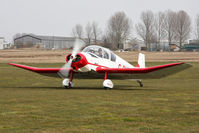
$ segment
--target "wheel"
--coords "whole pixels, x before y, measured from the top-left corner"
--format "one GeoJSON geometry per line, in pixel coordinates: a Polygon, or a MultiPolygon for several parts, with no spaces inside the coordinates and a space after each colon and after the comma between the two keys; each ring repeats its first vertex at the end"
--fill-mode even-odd
{"type": "Polygon", "coordinates": [[[67,89],[69,89],[73,87],[67,86],[63,86],[67,89]]]}
{"type": "Polygon", "coordinates": [[[105,81],[104,79],[103,86],[104,88],[108,90],[108,89],[112,89],[113,87],[114,86],[112,81],[108,79],[106,79],[105,81]]]}
{"type": "Polygon", "coordinates": [[[62,81],[62,85],[66,88],[68,89],[73,87],[74,85],[74,83],[72,81],[71,83],[69,79],[65,79],[62,81]]]}

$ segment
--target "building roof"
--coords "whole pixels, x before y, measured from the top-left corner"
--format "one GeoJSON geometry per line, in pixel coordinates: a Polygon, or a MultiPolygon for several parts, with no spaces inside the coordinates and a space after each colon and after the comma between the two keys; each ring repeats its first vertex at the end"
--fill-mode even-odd
{"type": "Polygon", "coordinates": [[[199,40],[189,40],[189,44],[199,44],[199,40]]]}
{"type": "Polygon", "coordinates": [[[73,40],[71,41],[75,40],[75,37],[68,37],[54,36],[46,36],[36,35],[36,37],[40,38],[42,40],[63,40],[61,41],[66,40],[64,41],[73,40]]]}
{"type": "Polygon", "coordinates": [[[68,37],[54,36],[47,36],[39,35],[29,34],[25,34],[21,36],[14,39],[14,42],[16,40],[27,36],[32,37],[39,40],[46,40],[61,41],[70,41],[68,40],[74,41],[75,39],[75,37],[68,37]]]}
{"type": "Polygon", "coordinates": [[[199,44],[198,44],[190,43],[192,44],[188,44],[184,45],[184,48],[187,49],[199,49],[199,44]]]}
{"type": "Polygon", "coordinates": [[[22,38],[28,36],[32,37],[36,39],[41,40],[41,39],[34,35],[26,34],[27,35],[23,35],[19,37],[14,38],[14,41],[22,38]]]}

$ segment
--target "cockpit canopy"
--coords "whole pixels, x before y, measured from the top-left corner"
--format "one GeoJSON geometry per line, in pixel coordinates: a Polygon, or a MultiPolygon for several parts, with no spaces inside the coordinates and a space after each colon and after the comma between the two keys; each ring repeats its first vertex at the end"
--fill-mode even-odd
{"type": "Polygon", "coordinates": [[[89,54],[93,57],[98,58],[102,58],[107,59],[112,61],[116,61],[116,57],[115,54],[108,49],[106,49],[106,48],[95,45],[91,45],[93,46],[89,46],[83,49],[82,52],[85,52],[89,54]]]}

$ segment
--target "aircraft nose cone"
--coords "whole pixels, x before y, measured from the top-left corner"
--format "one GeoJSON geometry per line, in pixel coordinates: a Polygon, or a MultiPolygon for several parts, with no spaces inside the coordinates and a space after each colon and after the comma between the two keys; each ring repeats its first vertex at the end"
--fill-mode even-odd
{"type": "Polygon", "coordinates": [[[87,59],[86,58],[82,53],[78,53],[74,58],[72,55],[73,54],[69,54],[66,58],[67,63],[69,60],[72,60],[72,65],[71,65],[73,69],[78,70],[78,69],[83,67],[87,65],[88,63],[87,59]]]}
{"type": "Polygon", "coordinates": [[[71,54],[70,59],[73,59],[73,56],[71,54]]]}

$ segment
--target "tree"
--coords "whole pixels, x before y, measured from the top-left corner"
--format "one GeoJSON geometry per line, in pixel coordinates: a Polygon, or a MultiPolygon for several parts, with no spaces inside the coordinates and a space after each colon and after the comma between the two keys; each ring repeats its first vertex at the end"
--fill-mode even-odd
{"type": "Polygon", "coordinates": [[[177,16],[176,18],[177,14],[174,12],[169,10],[169,11],[166,12],[165,23],[165,29],[167,36],[169,45],[175,40],[176,32],[176,22],[177,16]]]}
{"type": "Polygon", "coordinates": [[[95,22],[93,22],[92,25],[92,32],[94,39],[95,44],[96,44],[98,39],[99,39],[100,33],[101,32],[99,26],[98,28],[98,24],[95,22]]]}
{"type": "Polygon", "coordinates": [[[72,34],[73,36],[78,38],[81,39],[82,39],[83,35],[83,28],[81,24],[77,24],[72,30],[72,34]]]}
{"type": "Polygon", "coordinates": [[[117,12],[112,16],[111,16],[108,22],[107,31],[112,44],[113,44],[114,49],[115,48],[123,48],[123,44],[129,37],[131,33],[131,22],[130,18],[128,18],[124,12],[117,12]]]}
{"type": "Polygon", "coordinates": [[[160,42],[164,39],[166,35],[165,28],[165,13],[161,12],[158,12],[158,14],[156,14],[155,23],[155,28],[157,36],[157,50],[160,50],[160,42]]]}
{"type": "Polygon", "coordinates": [[[199,41],[199,13],[196,18],[195,25],[196,26],[195,29],[196,29],[195,34],[196,39],[198,39],[199,41]]]}
{"type": "Polygon", "coordinates": [[[91,44],[91,40],[93,36],[93,34],[92,29],[93,31],[92,26],[90,23],[87,23],[85,30],[87,39],[88,39],[88,44],[90,45],[91,44]]]}
{"type": "Polygon", "coordinates": [[[185,11],[182,10],[177,13],[176,26],[176,38],[178,39],[180,46],[181,47],[182,47],[182,43],[187,39],[188,39],[189,35],[190,35],[191,27],[191,20],[189,16],[185,11]]]}
{"type": "Polygon", "coordinates": [[[154,27],[155,29],[154,24],[154,15],[152,11],[145,11],[147,12],[142,12],[141,15],[141,22],[136,25],[136,31],[139,36],[143,39],[146,46],[149,51],[150,49],[150,45],[152,42],[152,40],[153,42],[155,37],[154,32],[154,27]]]}

